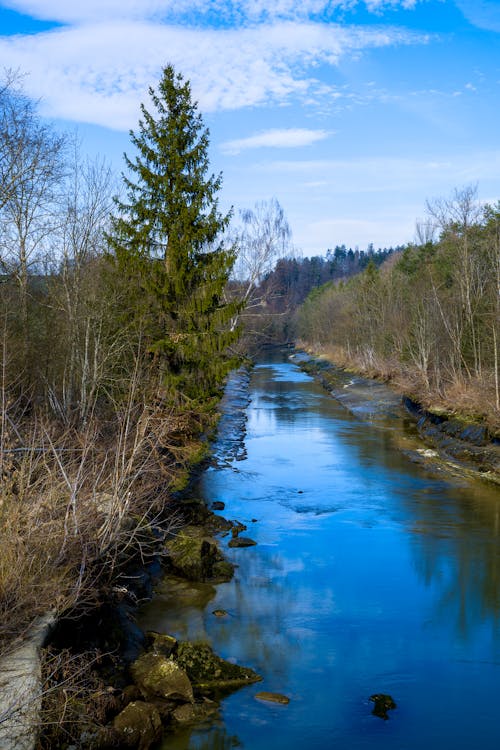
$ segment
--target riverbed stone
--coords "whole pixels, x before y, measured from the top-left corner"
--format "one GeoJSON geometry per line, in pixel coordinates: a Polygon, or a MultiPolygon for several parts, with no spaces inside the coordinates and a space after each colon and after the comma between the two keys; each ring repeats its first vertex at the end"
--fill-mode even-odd
{"type": "Polygon", "coordinates": [[[197,581],[204,581],[211,578],[214,564],[221,559],[222,555],[215,540],[205,535],[205,530],[201,527],[190,526],[182,530],[168,545],[167,550],[171,567],[175,573],[190,580],[197,581]]]}
{"type": "Polygon", "coordinates": [[[211,507],[214,510],[224,510],[225,508],[225,503],[221,501],[213,501],[211,507]]]}
{"type": "Polygon", "coordinates": [[[242,548],[254,546],[258,543],[256,541],[250,538],[246,537],[240,537],[238,536],[233,538],[228,542],[228,546],[232,548],[242,548]]]}
{"type": "Polygon", "coordinates": [[[120,743],[119,747],[130,748],[136,748],[139,750],[147,750],[162,737],[162,725],[159,713],[156,707],[150,703],[140,701],[136,701],[128,704],[124,710],[114,718],[113,726],[120,743]]]}
{"type": "Polygon", "coordinates": [[[135,682],[145,699],[160,698],[167,701],[188,702],[193,702],[193,690],[189,679],[185,671],[180,664],[160,654],[148,652],[137,659],[131,666],[131,673],[135,682]]]}
{"type": "Polygon", "coordinates": [[[237,665],[225,660],[214,653],[210,646],[204,643],[180,642],[175,657],[177,663],[187,674],[196,693],[204,694],[223,689],[229,690],[259,681],[262,679],[255,671],[250,668],[237,665]]]}
{"type": "Polygon", "coordinates": [[[234,565],[226,560],[221,560],[213,564],[212,573],[212,581],[219,583],[226,582],[231,580],[234,574],[234,565]]]}
{"type": "Polygon", "coordinates": [[[193,723],[197,723],[217,713],[219,708],[219,704],[213,701],[205,699],[201,703],[189,704],[185,704],[176,708],[171,715],[173,721],[183,725],[193,723]]]}
{"type": "Polygon", "coordinates": [[[283,705],[289,704],[290,700],[286,695],[278,693],[266,691],[262,691],[255,694],[255,698],[262,701],[275,703],[283,705]]]}
{"type": "Polygon", "coordinates": [[[387,694],[378,693],[372,695],[369,700],[374,703],[374,707],[372,713],[376,716],[385,720],[389,719],[388,715],[388,711],[396,708],[397,707],[395,702],[391,696],[387,694]]]}

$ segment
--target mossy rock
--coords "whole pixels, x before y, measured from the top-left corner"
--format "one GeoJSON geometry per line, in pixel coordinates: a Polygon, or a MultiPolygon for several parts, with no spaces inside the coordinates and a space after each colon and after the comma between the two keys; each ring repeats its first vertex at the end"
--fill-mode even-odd
{"type": "Polygon", "coordinates": [[[252,546],[256,546],[257,542],[247,537],[243,537],[235,536],[228,542],[228,546],[232,548],[244,548],[252,546]]]}
{"type": "Polygon", "coordinates": [[[125,748],[137,748],[137,750],[147,750],[162,737],[162,724],[157,708],[152,704],[141,701],[130,702],[123,711],[115,717],[113,724],[115,732],[118,736],[119,742],[119,746],[125,748]]]}
{"type": "Polygon", "coordinates": [[[188,676],[195,691],[202,694],[220,690],[229,690],[238,688],[244,685],[260,681],[262,678],[250,668],[236,665],[223,659],[214,653],[209,645],[203,643],[181,642],[175,655],[175,660],[188,676]]]}
{"type": "Polygon", "coordinates": [[[226,582],[231,580],[234,574],[234,565],[226,560],[222,560],[217,562],[213,565],[212,572],[212,576],[213,580],[219,583],[226,582]]]}
{"type": "Polygon", "coordinates": [[[176,649],[178,644],[176,637],[152,631],[146,632],[146,638],[148,649],[150,652],[162,655],[169,658],[176,649]]]}
{"type": "Polygon", "coordinates": [[[289,697],[282,694],[273,692],[266,691],[262,691],[255,694],[255,699],[267,702],[284,705],[288,705],[290,701],[289,697]]]}
{"type": "Polygon", "coordinates": [[[131,673],[135,683],[139,688],[143,696],[147,700],[158,698],[169,701],[186,702],[193,702],[193,690],[189,679],[181,664],[160,654],[148,652],[137,659],[131,666],[131,673]]]}
{"type": "Polygon", "coordinates": [[[234,566],[225,559],[215,539],[207,534],[206,528],[199,526],[187,526],[172,540],[168,544],[167,548],[170,567],[175,574],[188,580],[199,582],[212,581],[223,582],[231,579],[234,572],[234,566]]]}
{"type": "Polygon", "coordinates": [[[175,573],[192,581],[205,581],[211,578],[214,564],[220,560],[221,554],[215,540],[206,536],[203,528],[191,526],[184,529],[169,543],[167,548],[170,565],[175,573]]]}
{"type": "Polygon", "coordinates": [[[184,725],[201,722],[217,713],[219,709],[219,704],[206,698],[203,702],[192,704],[185,704],[178,707],[173,711],[171,717],[174,722],[184,725]]]}

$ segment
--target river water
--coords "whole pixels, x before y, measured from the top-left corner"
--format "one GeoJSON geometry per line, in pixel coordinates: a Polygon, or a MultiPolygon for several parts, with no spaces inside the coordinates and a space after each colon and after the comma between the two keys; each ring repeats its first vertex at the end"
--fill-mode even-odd
{"type": "Polygon", "coordinates": [[[413,462],[395,446],[393,436],[382,424],[353,416],[290,360],[284,358],[256,365],[251,377],[244,444],[222,438],[216,447],[216,464],[205,472],[199,488],[208,504],[217,499],[227,504],[223,516],[243,522],[259,545],[245,549],[228,549],[228,555],[238,566],[233,581],[216,587],[164,581],[155,600],[143,611],[141,625],[185,638],[206,640],[224,657],[254,668],[264,681],[235,692],[223,701],[220,720],[166,739],[162,750],[220,750],[237,746],[251,750],[303,750],[307,748],[404,750],[465,749],[497,750],[500,743],[500,546],[499,542],[500,492],[490,485],[444,478],[413,462]],[[372,714],[374,693],[390,694],[398,706],[384,720],[372,714]],[[253,697],[261,690],[283,693],[291,699],[287,706],[264,703],[253,697]],[[220,619],[212,614],[215,609],[225,609],[229,616],[220,619]]]}

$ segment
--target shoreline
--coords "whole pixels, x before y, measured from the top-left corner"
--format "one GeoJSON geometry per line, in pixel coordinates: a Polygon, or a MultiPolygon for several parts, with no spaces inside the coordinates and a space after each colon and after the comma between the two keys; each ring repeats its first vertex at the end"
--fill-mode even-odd
{"type": "MultiPolygon", "coordinates": [[[[425,409],[421,404],[392,385],[342,367],[324,356],[304,349],[297,349],[292,356],[299,366],[318,380],[326,390],[354,415],[371,422],[395,419],[403,426],[405,421],[411,420],[421,441],[428,449],[420,451],[420,460],[432,466],[434,462],[451,473],[479,479],[500,485],[500,438],[489,435],[486,425],[447,413],[425,409]]],[[[413,460],[419,460],[414,454],[413,460]]]]}

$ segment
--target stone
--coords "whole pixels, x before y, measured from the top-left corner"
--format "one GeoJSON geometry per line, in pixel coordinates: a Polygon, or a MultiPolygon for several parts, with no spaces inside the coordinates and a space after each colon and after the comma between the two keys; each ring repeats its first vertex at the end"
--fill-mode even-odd
{"type": "Polygon", "coordinates": [[[226,582],[231,580],[234,574],[234,565],[226,560],[222,560],[214,563],[212,570],[212,579],[217,582],[226,582]]]}
{"type": "Polygon", "coordinates": [[[285,705],[289,704],[290,700],[288,697],[282,694],[271,692],[265,691],[257,693],[254,697],[259,700],[285,705]]]}
{"type": "Polygon", "coordinates": [[[188,676],[193,686],[194,690],[202,694],[209,693],[221,689],[232,689],[256,682],[262,679],[252,668],[239,666],[223,659],[214,653],[209,645],[203,643],[181,642],[178,647],[175,659],[188,676]]]}
{"type": "Polygon", "coordinates": [[[225,508],[225,503],[221,501],[213,501],[211,507],[214,510],[224,510],[225,508]]]}
{"type": "Polygon", "coordinates": [[[205,536],[205,529],[192,526],[184,529],[169,543],[167,548],[170,565],[175,573],[190,580],[197,581],[205,581],[211,577],[214,564],[222,557],[216,542],[213,538],[205,536]]]}
{"type": "Polygon", "coordinates": [[[386,720],[389,718],[387,712],[396,708],[396,704],[390,695],[384,694],[374,694],[368,699],[375,704],[373,709],[372,714],[386,720]]]}
{"type": "Polygon", "coordinates": [[[254,546],[258,543],[250,538],[244,537],[234,537],[228,542],[228,546],[232,548],[242,548],[247,547],[254,546]]]}
{"type": "Polygon", "coordinates": [[[133,748],[140,750],[147,750],[162,737],[162,724],[158,711],[154,705],[141,701],[137,701],[128,704],[124,710],[115,717],[113,724],[114,730],[118,734],[120,742],[120,747],[133,748]]]}
{"type": "Polygon", "coordinates": [[[170,657],[177,647],[177,640],[175,637],[153,631],[149,631],[146,635],[148,650],[154,653],[162,655],[166,657],[170,657]]]}
{"type": "Polygon", "coordinates": [[[172,713],[171,717],[177,723],[182,724],[197,723],[218,712],[219,707],[216,702],[205,699],[203,703],[189,704],[185,704],[176,708],[172,713]]]}
{"type": "Polygon", "coordinates": [[[183,702],[192,702],[194,698],[191,683],[186,673],[182,667],[171,659],[156,653],[148,652],[137,659],[131,666],[131,673],[135,682],[145,699],[160,698],[164,700],[183,702]]]}

